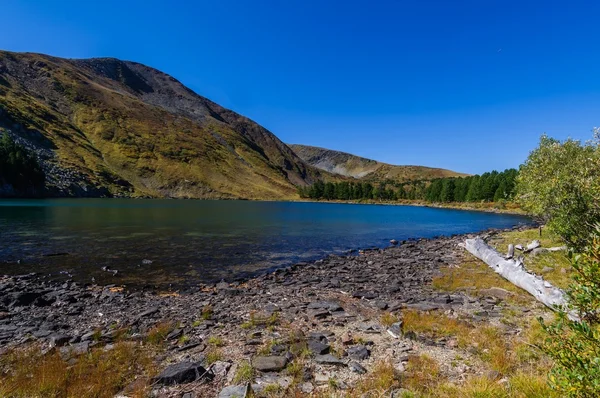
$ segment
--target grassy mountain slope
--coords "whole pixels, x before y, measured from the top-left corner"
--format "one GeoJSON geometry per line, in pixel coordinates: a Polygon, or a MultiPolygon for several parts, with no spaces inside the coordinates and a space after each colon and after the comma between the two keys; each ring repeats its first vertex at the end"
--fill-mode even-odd
{"type": "Polygon", "coordinates": [[[458,173],[450,170],[420,166],[398,166],[388,164],[342,152],[316,147],[304,145],[292,144],[288,146],[302,159],[307,163],[315,167],[329,172],[370,181],[381,181],[390,180],[400,182],[412,180],[427,180],[436,178],[447,177],[466,176],[467,174],[458,173]]]}
{"type": "Polygon", "coordinates": [[[11,133],[15,139],[33,150],[41,160],[48,177],[49,192],[54,195],[114,195],[166,197],[282,199],[296,197],[296,187],[310,184],[320,178],[321,172],[307,165],[273,134],[254,122],[198,95],[170,76],[141,64],[113,59],[70,60],[37,54],[0,51],[0,126],[11,133]]]}

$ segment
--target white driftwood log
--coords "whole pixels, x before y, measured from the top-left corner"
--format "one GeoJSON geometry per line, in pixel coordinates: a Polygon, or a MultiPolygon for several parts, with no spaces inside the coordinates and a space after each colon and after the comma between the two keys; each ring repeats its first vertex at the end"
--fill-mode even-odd
{"type": "MultiPolygon", "coordinates": [[[[563,291],[553,286],[548,282],[537,276],[528,272],[522,267],[522,263],[513,259],[506,259],[494,249],[488,245],[481,238],[467,239],[464,245],[465,249],[475,256],[483,261],[504,278],[533,295],[536,299],[555,311],[555,306],[566,308],[567,301],[563,291]]],[[[569,316],[572,320],[577,318],[575,314],[569,313],[569,316]]]]}

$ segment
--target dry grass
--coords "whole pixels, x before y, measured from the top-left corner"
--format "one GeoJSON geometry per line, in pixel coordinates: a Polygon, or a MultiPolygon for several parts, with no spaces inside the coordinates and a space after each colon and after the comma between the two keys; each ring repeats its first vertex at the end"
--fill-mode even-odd
{"type": "Polygon", "coordinates": [[[385,312],[381,315],[380,320],[380,322],[382,326],[388,327],[397,322],[398,322],[399,318],[393,314],[389,312],[385,312]]]}
{"type": "MultiPolygon", "coordinates": [[[[112,397],[141,375],[149,377],[155,373],[152,357],[148,351],[133,343],[117,343],[112,350],[97,349],[77,358],[77,363],[71,365],[62,359],[58,353],[54,352],[44,355],[35,347],[24,349],[15,350],[5,354],[0,358],[0,397],[7,398],[55,397],[99,398],[112,397]]],[[[131,397],[145,397],[147,392],[147,383],[140,382],[130,394],[131,397]]]]}
{"type": "Polygon", "coordinates": [[[429,312],[421,312],[414,310],[407,310],[403,312],[403,333],[413,332],[417,334],[422,334],[432,338],[446,337],[451,336],[463,336],[469,334],[473,327],[466,322],[455,318],[451,318],[437,311],[429,312]]]}
{"type": "Polygon", "coordinates": [[[156,346],[164,344],[169,333],[175,329],[175,324],[172,322],[160,322],[150,329],[146,337],[146,342],[151,345],[155,345],[156,346]]]}
{"type": "Polygon", "coordinates": [[[497,287],[504,289],[513,294],[505,300],[512,303],[525,304],[534,302],[534,299],[526,292],[506,280],[492,270],[483,262],[472,257],[468,257],[461,263],[459,268],[452,268],[448,267],[441,270],[441,275],[434,278],[432,283],[434,288],[446,292],[456,292],[465,291],[472,295],[477,296],[483,295],[482,290],[497,287]]]}
{"type": "Polygon", "coordinates": [[[411,356],[406,369],[406,373],[402,379],[402,385],[412,391],[427,394],[432,392],[441,384],[446,380],[440,369],[439,364],[432,358],[426,355],[421,355],[419,356],[411,356]]]}
{"type": "Polygon", "coordinates": [[[399,378],[391,362],[379,362],[374,367],[372,371],[358,383],[356,387],[352,389],[352,391],[349,396],[360,396],[363,394],[370,393],[370,396],[383,396],[383,394],[387,392],[388,394],[393,387],[399,387],[399,378]]]}

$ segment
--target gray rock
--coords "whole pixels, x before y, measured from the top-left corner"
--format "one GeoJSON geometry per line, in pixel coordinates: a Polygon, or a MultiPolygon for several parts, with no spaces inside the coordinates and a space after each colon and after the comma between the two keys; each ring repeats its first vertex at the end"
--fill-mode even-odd
{"type": "Polygon", "coordinates": [[[200,362],[182,362],[166,367],[158,376],[153,379],[154,383],[164,385],[170,385],[183,384],[193,382],[201,378],[210,378],[209,374],[200,362]]]}
{"type": "Polygon", "coordinates": [[[159,308],[157,307],[153,307],[141,313],[138,318],[143,318],[151,316],[159,312],[159,308]]]}
{"type": "Polygon", "coordinates": [[[315,362],[319,364],[328,365],[344,365],[344,362],[330,354],[326,354],[328,355],[317,355],[314,359],[315,362]]]}
{"type": "Polygon", "coordinates": [[[278,372],[285,368],[288,361],[286,357],[282,356],[260,356],[254,358],[252,362],[252,366],[256,369],[263,372],[278,372]]]}
{"type": "Polygon", "coordinates": [[[330,301],[315,301],[317,302],[312,302],[306,307],[309,309],[322,309],[330,311],[339,311],[344,309],[338,304],[334,302],[330,301]]]}
{"type": "Polygon", "coordinates": [[[60,348],[59,352],[61,357],[65,361],[73,357],[85,354],[89,352],[90,343],[87,341],[79,343],[69,346],[65,346],[60,348]]]}
{"type": "Polygon", "coordinates": [[[348,364],[349,369],[354,372],[359,374],[363,374],[367,373],[367,369],[358,363],[354,361],[353,361],[348,364]]]}
{"type": "Polygon", "coordinates": [[[212,373],[218,378],[225,378],[227,375],[233,363],[229,362],[221,361],[217,361],[212,364],[212,373]]]}
{"type": "Polygon", "coordinates": [[[348,354],[349,357],[356,360],[363,360],[367,359],[370,355],[369,351],[365,346],[361,345],[357,345],[357,346],[350,347],[346,350],[348,354]]]}
{"type": "Polygon", "coordinates": [[[251,395],[252,390],[249,384],[244,385],[238,385],[230,386],[226,387],[219,393],[218,398],[245,398],[251,395]]]}
{"type": "Polygon", "coordinates": [[[328,354],[330,350],[330,346],[326,344],[324,344],[319,341],[313,340],[309,340],[308,343],[308,348],[310,352],[317,355],[321,355],[328,354]]]}
{"type": "Polygon", "coordinates": [[[300,385],[300,389],[303,393],[307,394],[311,394],[314,390],[314,387],[312,383],[308,382],[305,382],[300,385]]]}
{"type": "Polygon", "coordinates": [[[388,329],[388,334],[389,334],[396,339],[401,337],[402,333],[402,327],[403,323],[404,322],[400,321],[391,325],[388,329]]]}
{"type": "Polygon", "coordinates": [[[52,347],[61,347],[68,343],[70,341],[71,337],[71,336],[66,335],[62,334],[55,334],[50,336],[49,340],[51,348],[52,347]]]}
{"type": "Polygon", "coordinates": [[[422,302],[420,303],[408,304],[407,303],[406,308],[413,309],[420,311],[430,311],[435,310],[439,308],[439,305],[427,302],[422,302]]]}

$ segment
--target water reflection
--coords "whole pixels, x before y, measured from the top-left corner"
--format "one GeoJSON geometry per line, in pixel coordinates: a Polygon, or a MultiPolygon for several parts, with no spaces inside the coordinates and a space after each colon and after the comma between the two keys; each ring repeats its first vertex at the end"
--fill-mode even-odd
{"type": "Polygon", "coordinates": [[[472,232],[492,227],[505,228],[528,220],[523,217],[463,211],[397,206],[369,206],[336,204],[229,201],[93,199],[69,200],[0,201],[0,272],[15,273],[35,271],[53,273],[68,269],[79,280],[88,281],[93,277],[102,282],[146,284],[193,283],[197,281],[212,281],[262,269],[290,264],[296,261],[318,258],[326,254],[360,247],[385,246],[389,240],[472,232]],[[120,270],[118,278],[102,271],[102,266],[120,270]]]}

